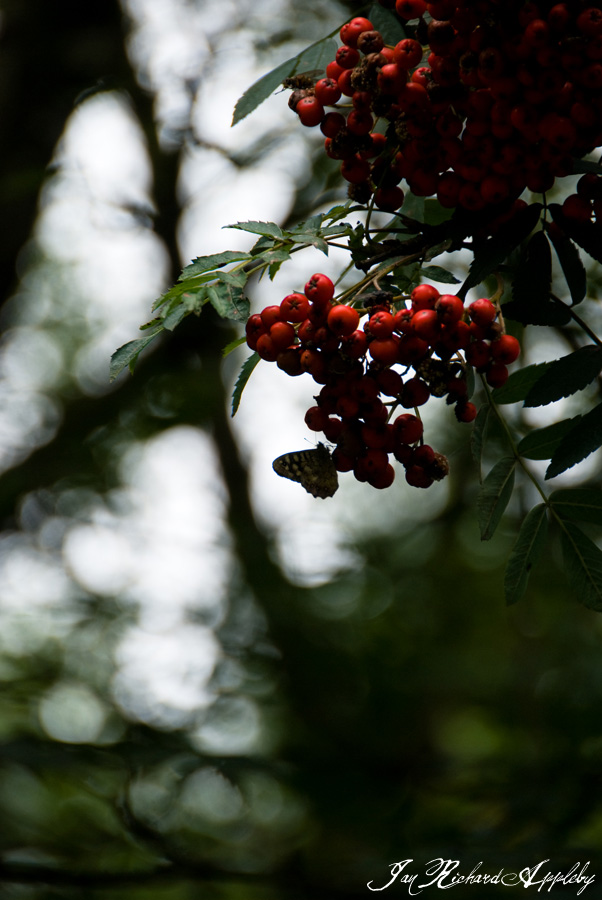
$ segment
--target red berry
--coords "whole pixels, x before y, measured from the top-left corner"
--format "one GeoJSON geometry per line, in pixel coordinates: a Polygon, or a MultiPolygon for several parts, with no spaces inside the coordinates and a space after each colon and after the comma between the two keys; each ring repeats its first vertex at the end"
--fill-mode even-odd
{"type": "Polygon", "coordinates": [[[436,302],[439,298],[440,294],[438,290],[434,286],[426,284],[420,284],[414,288],[411,294],[412,307],[414,310],[425,309],[434,309],[436,302]]]}
{"type": "Polygon", "coordinates": [[[508,368],[503,363],[497,362],[493,362],[488,368],[485,373],[485,377],[487,382],[491,387],[496,388],[503,386],[506,382],[509,376],[508,368]]]}
{"type": "Polygon", "coordinates": [[[333,298],[335,290],[334,284],[329,277],[321,273],[316,273],[309,279],[304,288],[305,296],[314,303],[322,304],[327,303],[333,298]]]}
{"type": "Polygon", "coordinates": [[[491,360],[491,354],[490,345],[482,340],[471,342],[465,352],[466,359],[467,363],[475,368],[477,372],[484,371],[488,366],[491,360]]]}
{"type": "Polygon", "coordinates": [[[357,184],[368,181],[370,174],[370,164],[365,160],[361,159],[357,154],[350,158],[344,159],[341,165],[341,174],[343,178],[353,184],[357,184]]]}
{"type": "Polygon", "coordinates": [[[357,330],[343,340],[342,349],[345,354],[353,359],[359,359],[365,355],[368,344],[367,336],[363,330],[357,330]]]}
{"type": "Polygon", "coordinates": [[[368,324],[370,333],[376,338],[380,339],[390,337],[393,332],[394,324],[394,318],[389,312],[383,311],[379,311],[370,316],[368,324]]]}
{"type": "Polygon", "coordinates": [[[358,50],[346,45],[344,45],[337,50],[335,60],[344,69],[353,69],[359,61],[360,57],[358,50]]]}
{"type": "Polygon", "coordinates": [[[404,386],[401,393],[400,398],[401,405],[405,408],[409,408],[422,406],[427,402],[431,395],[429,387],[422,379],[415,377],[405,382],[404,386]]]}
{"type": "Polygon", "coordinates": [[[421,44],[416,40],[409,38],[405,38],[398,43],[394,49],[394,59],[396,64],[405,70],[413,69],[418,66],[422,59],[423,52],[421,44]]]}
{"type": "Polygon", "coordinates": [[[429,488],[433,483],[433,478],[429,475],[427,473],[423,467],[416,465],[410,465],[406,470],[405,475],[407,483],[414,487],[421,488],[429,488]]]}
{"type": "Polygon", "coordinates": [[[320,406],[313,406],[307,410],[304,419],[307,426],[313,431],[318,432],[322,432],[328,421],[328,415],[320,406]]]}
{"type": "Polygon", "coordinates": [[[327,323],[330,330],[336,335],[340,337],[345,337],[350,336],[356,330],[359,323],[360,316],[357,310],[343,304],[338,304],[332,308],[328,314],[327,323]]]}
{"type": "Polygon", "coordinates": [[[426,2],[423,0],[396,0],[395,7],[396,11],[400,17],[406,21],[422,17],[426,11],[426,2]]]}
{"type": "Polygon", "coordinates": [[[464,305],[462,299],[455,295],[444,294],[440,296],[435,305],[435,309],[439,320],[442,324],[448,325],[452,325],[456,323],[461,319],[464,312],[464,305]]]}
{"type": "Polygon", "coordinates": [[[279,353],[282,348],[277,348],[269,334],[262,334],[257,340],[256,348],[257,352],[262,359],[272,362],[276,361],[279,353]]]}
{"type": "Polygon", "coordinates": [[[493,322],[497,314],[496,306],[489,300],[485,298],[480,298],[469,305],[468,312],[471,320],[478,326],[485,328],[493,322]]]}
{"type": "Polygon", "coordinates": [[[329,106],[334,104],[341,98],[341,91],[335,79],[329,78],[322,78],[316,82],[314,89],[316,98],[324,106],[329,106]]]}
{"type": "Polygon", "coordinates": [[[455,405],[455,415],[459,422],[468,423],[473,422],[477,415],[477,408],[471,401],[461,401],[455,405]]]}
{"type": "Polygon", "coordinates": [[[497,339],[492,341],[490,346],[491,356],[494,361],[508,365],[514,362],[520,354],[520,343],[516,338],[510,335],[504,334],[497,339]]]}
{"type": "Polygon", "coordinates": [[[337,112],[329,112],[324,117],[320,124],[320,129],[325,136],[331,138],[335,137],[345,125],[346,121],[343,115],[337,112]]]}
{"type": "Polygon", "coordinates": [[[400,208],[403,204],[405,197],[404,191],[398,186],[392,186],[377,189],[374,195],[374,202],[379,209],[390,212],[394,212],[400,208]]]}
{"type": "Polygon", "coordinates": [[[280,312],[281,318],[287,322],[296,323],[302,322],[309,316],[310,310],[310,305],[309,301],[305,295],[298,293],[293,293],[286,296],[282,301],[280,305],[280,312]]]}
{"type": "Polygon", "coordinates": [[[391,464],[387,463],[386,467],[370,473],[367,479],[368,483],[373,487],[377,489],[385,489],[389,487],[393,484],[395,477],[395,470],[391,464]]]}
{"type": "Polygon", "coordinates": [[[439,321],[437,312],[433,309],[420,309],[414,313],[412,320],[412,328],[415,334],[422,339],[430,343],[434,341],[438,335],[439,321]]]}
{"type": "Polygon", "coordinates": [[[296,111],[302,124],[308,127],[313,127],[320,124],[325,115],[323,106],[316,97],[309,96],[302,99],[297,103],[295,111],[296,111]]]}
{"type": "Polygon", "coordinates": [[[269,330],[274,323],[282,320],[281,313],[281,309],[279,305],[272,305],[265,308],[261,313],[261,320],[266,330],[269,330]]]}
{"type": "Polygon", "coordinates": [[[370,342],[368,346],[368,351],[370,355],[375,361],[387,366],[393,365],[397,360],[399,348],[399,339],[395,334],[390,337],[383,339],[375,339],[370,342]]]}
{"type": "Polygon", "coordinates": [[[412,444],[419,440],[423,434],[423,424],[420,418],[410,413],[399,415],[393,424],[396,441],[402,444],[412,444]]]}
{"type": "Polygon", "coordinates": [[[270,329],[269,334],[274,346],[278,352],[287,348],[295,341],[295,330],[292,325],[286,322],[275,322],[270,329]]]}

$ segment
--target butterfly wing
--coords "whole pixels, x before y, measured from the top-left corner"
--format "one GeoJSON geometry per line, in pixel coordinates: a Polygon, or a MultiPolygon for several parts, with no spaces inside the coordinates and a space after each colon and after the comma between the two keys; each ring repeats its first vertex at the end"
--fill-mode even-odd
{"type": "Polygon", "coordinates": [[[279,475],[301,484],[312,496],[322,498],[332,497],[338,488],[338,474],[329,451],[323,444],[319,444],[317,448],[284,454],[273,461],[273,469],[279,475]]]}

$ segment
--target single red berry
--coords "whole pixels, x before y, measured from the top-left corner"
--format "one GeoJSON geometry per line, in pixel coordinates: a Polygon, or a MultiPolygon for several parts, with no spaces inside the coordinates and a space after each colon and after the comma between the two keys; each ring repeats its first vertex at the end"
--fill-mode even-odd
{"type": "Polygon", "coordinates": [[[304,420],[307,426],[313,431],[318,432],[322,432],[328,420],[328,415],[323,409],[318,406],[313,406],[308,409],[305,415],[304,420]]]}
{"type": "Polygon", "coordinates": [[[309,316],[310,310],[310,303],[305,295],[298,293],[293,293],[286,296],[282,301],[280,305],[280,314],[282,319],[287,322],[296,323],[302,322],[309,316]]]}
{"type": "Polygon", "coordinates": [[[256,348],[257,352],[262,359],[272,362],[276,361],[279,353],[282,348],[277,348],[269,334],[261,334],[257,340],[256,348]]]}
{"type": "Polygon", "coordinates": [[[344,395],[339,397],[336,404],[336,413],[344,419],[353,419],[357,418],[359,411],[359,402],[354,398],[348,395],[344,395]]]}
{"type": "Polygon", "coordinates": [[[353,69],[358,64],[360,57],[358,50],[347,45],[344,45],[337,50],[335,60],[344,69],[353,69]]]}
{"type": "Polygon", "coordinates": [[[278,367],[288,375],[293,377],[301,375],[304,372],[301,366],[300,355],[301,351],[299,346],[295,347],[289,347],[278,354],[276,361],[278,367]]]}
{"type": "Polygon", "coordinates": [[[420,284],[414,288],[411,294],[412,307],[414,310],[425,309],[434,309],[437,300],[439,299],[440,293],[434,286],[426,284],[420,284]]]}
{"type": "Polygon", "coordinates": [[[328,314],[327,322],[330,330],[336,335],[340,337],[346,337],[351,335],[356,330],[359,323],[360,316],[357,310],[344,304],[338,304],[332,308],[328,314]]]}
{"type": "Polygon", "coordinates": [[[374,198],[375,205],[380,209],[384,211],[393,212],[397,211],[403,204],[405,197],[404,191],[400,187],[396,186],[385,187],[379,188],[375,191],[374,198]]]}
{"type": "Polygon", "coordinates": [[[320,124],[325,115],[323,106],[316,97],[309,96],[300,100],[297,104],[296,111],[302,124],[308,127],[313,127],[320,124]]]}
{"type": "Polygon", "coordinates": [[[292,325],[287,322],[275,322],[271,327],[269,331],[269,335],[275,347],[278,352],[287,348],[295,341],[295,330],[292,325]]]}
{"type": "Polygon", "coordinates": [[[448,325],[452,325],[456,323],[462,318],[464,311],[464,305],[462,299],[455,295],[445,294],[440,296],[435,305],[435,309],[439,320],[442,324],[448,325]]]}
{"type": "Polygon", "coordinates": [[[265,334],[267,330],[259,314],[255,314],[250,316],[246,324],[245,328],[247,343],[251,350],[256,350],[258,338],[263,334],[265,334]]]}
{"type": "Polygon", "coordinates": [[[393,397],[398,396],[403,386],[403,379],[400,373],[390,368],[386,368],[378,372],[377,377],[378,384],[382,393],[388,396],[393,397]]]}
{"type": "Polygon", "coordinates": [[[407,483],[414,487],[421,488],[429,488],[433,483],[434,479],[429,475],[427,473],[423,467],[416,465],[411,465],[406,468],[405,475],[407,483]]]}
{"type": "Polygon", "coordinates": [[[267,332],[275,322],[282,321],[281,313],[281,309],[279,305],[272,305],[263,309],[260,315],[261,316],[261,320],[267,332]]]}
{"type": "Polygon", "coordinates": [[[492,362],[485,372],[485,377],[487,382],[491,387],[496,388],[502,387],[506,382],[509,376],[508,368],[503,363],[497,362],[492,362]]]}
{"type": "Polygon", "coordinates": [[[370,333],[376,338],[380,339],[390,337],[393,332],[394,326],[394,317],[389,312],[383,311],[379,311],[370,316],[368,323],[370,333]]]}
{"type": "Polygon", "coordinates": [[[362,136],[370,133],[374,124],[374,119],[368,110],[354,110],[347,116],[347,128],[350,133],[357,136],[362,136]]]}
{"type": "Polygon", "coordinates": [[[405,70],[413,69],[418,66],[422,59],[423,52],[421,44],[415,40],[410,38],[406,38],[397,43],[394,49],[394,59],[396,64],[405,70]]]}
{"type": "Polygon", "coordinates": [[[401,405],[405,408],[409,408],[422,406],[427,402],[431,395],[429,387],[422,379],[415,377],[405,382],[400,397],[401,405]]]}
{"type": "Polygon", "coordinates": [[[368,345],[368,341],[367,336],[363,330],[357,330],[343,340],[342,345],[342,349],[345,354],[353,359],[359,359],[365,355],[368,345]]]}
{"type": "Polygon", "coordinates": [[[583,33],[588,36],[595,36],[602,33],[602,9],[594,7],[584,10],[577,18],[577,28],[583,33]]]}
{"type": "Polygon", "coordinates": [[[435,462],[435,452],[431,446],[427,444],[423,444],[414,449],[413,462],[415,465],[419,465],[427,469],[435,462]]]}
{"type": "Polygon", "coordinates": [[[496,362],[502,363],[508,365],[514,362],[520,354],[520,342],[514,337],[503,333],[500,337],[492,341],[490,346],[492,359],[496,362]]]}
{"type": "Polygon", "coordinates": [[[346,121],[344,116],[337,112],[329,112],[324,117],[320,124],[320,129],[327,138],[334,138],[345,125],[346,121]]]}
{"type": "Polygon", "coordinates": [[[357,155],[355,155],[347,159],[344,159],[341,164],[341,174],[343,178],[353,184],[357,184],[368,181],[370,174],[370,166],[368,162],[357,155]]]}
{"type": "Polygon", "coordinates": [[[344,70],[337,62],[333,60],[326,67],[326,77],[331,78],[338,81],[338,79],[344,70]]]}
{"type": "Polygon", "coordinates": [[[455,414],[458,421],[464,423],[470,423],[477,417],[477,408],[471,401],[459,401],[455,407],[455,414]]]}
{"type": "Polygon", "coordinates": [[[438,337],[439,323],[438,315],[435,309],[420,309],[415,312],[412,319],[412,329],[417,336],[431,344],[438,337]]]}
{"type": "Polygon", "coordinates": [[[482,340],[471,342],[465,352],[466,359],[467,363],[475,368],[477,372],[481,372],[485,370],[491,361],[491,354],[490,345],[482,340]]]}
{"type": "Polygon", "coordinates": [[[404,334],[399,341],[398,356],[398,361],[403,365],[408,366],[420,361],[425,358],[429,350],[429,343],[415,334],[404,334]]]}
{"type": "Polygon", "coordinates": [[[322,78],[316,82],[314,89],[316,98],[324,106],[329,106],[334,104],[341,98],[341,91],[336,80],[331,78],[322,78]]]}
{"type": "Polygon", "coordinates": [[[342,420],[331,415],[326,421],[322,430],[327,440],[331,442],[336,443],[341,435],[343,428],[343,424],[342,420]]]}
{"type": "Polygon", "coordinates": [[[423,424],[421,419],[411,413],[406,413],[397,417],[393,423],[395,436],[396,440],[402,444],[412,444],[419,440],[423,434],[423,424]]]}
{"type": "Polygon", "coordinates": [[[334,284],[328,276],[321,273],[316,273],[309,279],[304,288],[305,296],[314,303],[327,303],[333,298],[335,290],[334,284]]]}
{"type": "Polygon", "coordinates": [[[562,205],[563,214],[568,218],[574,221],[583,223],[591,221],[592,215],[592,205],[591,201],[577,194],[570,194],[564,201],[562,205]]]}
{"type": "Polygon", "coordinates": [[[377,489],[385,489],[389,487],[393,484],[395,477],[395,470],[391,464],[387,463],[386,467],[370,473],[367,479],[368,483],[373,487],[377,489]]]}
{"type": "Polygon", "coordinates": [[[368,351],[373,360],[387,366],[393,365],[397,360],[400,342],[396,335],[392,335],[388,338],[380,339],[375,339],[370,342],[368,346],[368,351]]]}
{"type": "Polygon", "coordinates": [[[401,18],[407,21],[422,17],[426,11],[426,2],[423,0],[396,0],[395,7],[396,11],[401,18]]]}
{"type": "Polygon", "coordinates": [[[488,299],[484,298],[480,298],[472,303],[468,307],[468,313],[471,320],[478,326],[485,328],[493,322],[497,314],[496,306],[488,299]]]}

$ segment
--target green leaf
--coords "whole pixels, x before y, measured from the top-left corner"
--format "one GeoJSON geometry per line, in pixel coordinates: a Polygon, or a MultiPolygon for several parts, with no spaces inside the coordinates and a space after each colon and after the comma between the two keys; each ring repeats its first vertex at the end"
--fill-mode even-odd
{"type": "Polygon", "coordinates": [[[222,227],[240,230],[252,233],[279,239],[283,239],[283,233],[280,227],[276,223],[256,221],[247,221],[228,225],[222,227]]]}
{"type": "Polygon", "coordinates": [[[249,317],[250,311],[250,304],[240,287],[225,283],[219,283],[208,286],[207,291],[208,298],[213,306],[221,317],[241,322],[246,322],[249,317]]]}
{"type": "Polygon", "coordinates": [[[246,343],[246,338],[247,337],[243,336],[234,340],[226,345],[222,350],[222,356],[225,357],[235,350],[239,347],[246,343]]]}
{"type": "Polygon", "coordinates": [[[485,404],[480,409],[474,422],[470,442],[472,456],[478,468],[479,474],[479,480],[482,482],[481,468],[482,464],[482,458],[486,429],[490,414],[492,409],[490,404],[485,404]]]}
{"type": "Polygon", "coordinates": [[[563,520],[574,520],[594,523],[602,526],[602,490],[593,489],[569,489],[556,491],[551,494],[549,500],[554,509],[563,520]]]}
{"type": "Polygon", "coordinates": [[[185,302],[180,302],[173,310],[167,314],[163,320],[163,326],[166,330],[173,331],[178,324],[192,311],[185,302]]]}
{"type": "Polygon", "coordinates": [[[240,97],[235,106],[232,125],[236,124],[253,111],[277,89],[286,78],[311,70],[325,71],[326,65],[335,58],[337,44],[330,35],[312,44],[300,53],[284,62],[258,80],[240,97]]]}
{"type": "Polygon", "coordinates": [[[504,584],[506,603],[511,605],[519,601],[525,592],[531,571],[543,551],[546,541],[548,529],[546,506],[542,503],[533,508],[527,515],[522,524],[516,541],[506,566],[504,584]]]}
{"type": "Polygon", "coordinates": [[[441,283],[452,284],[457,284],[461,282],[459,280],[455,275],[445,268],[435,265],[431,266],[426,266],[422,268],[422,274],[427,278],[441,283]]]}
{"type": "Polygon", "coordinates": [[[563,233],[554,228],[550,228],[548,232],[556,253],[570,292],[573,305],[580,303],[585,297],[587,290],[587,275],[578,250],[574,243],[563,233]]]}
{"type": "Polygon", "coordinates": [[[133,372],[134,367],[140,353],[160,334],[163,329],[158,330],[141,338],[133,340],[120,347],[112,354],[110,364],[110,380],[113,381],[127,366],[133,372]]]}
{"type": "Polygon", "coordinates": [[[372,23],[375,29],[380,32],[384,39],[386,44],[394,45],[403,39],[409,36],[403,27],[399,19],[394,12],[383,7],[379,4],[374,4],[370,9],[367,15],[368,20],[372,23]]]}
{"type": "Polygon", "coordinates": [[[552,262],[550,244],[544,231],[538,231],[532,237],[527,245],[526,252],[517,267],[513,282],[512,290],[513,300],[505,303],[502,308],[503,315],[523,324],[544,325],[564,325],[570,320],[569,310],[563,305],[556,302],[550,297],[552,272],[552,262]]]}
{"type": "Polygon", "coordinates": [[[584,159],[582,160],[574,160],[573,167],[573,174],[582,174],[591,173],[599,175],[602,175],[602,165],[593,161],[584,159]]]}
{"type": "Polygon", "coordinates": [[[520,441],[517,448],[520,455],[528,459],[536,460],[551,459],[561,441],[575,426],[580,421],[581,416],[573,417],[533,431],[520,441]]]}
{"type": "Polygon", "coordinates": [[[234,416],[239,407],[242,393],[253,371],[260,359],[258,353],[254,352],[243,364],[234,388],[232,399],[231,416],[234,416]]]}
{"type": "Polygon", "coordinates": [[[488,540],[492,537],[511,498],[514,485],[514,472],[516,461],[513,457],[505,457],[498,462],[489,473],[483,483],[477,499],[477,514],[482,540],[488,540]]]}
{"type": "Polygon", "coordinates": [[[580,530],[577,526],[570,522],[564,522],[561,539],[564,563],[568,580],[574,589],[579,602],[591,609],[602,612],[602,553],[595,543],[580,530]]]}
{"type": "Polygon", "coordinates": [[[546,479],[555,477],[583,460],[602,445],[602,403],[580,418],[575,427],[568,432],[561,441],[553,455],[545,476],[546,479]]]}
{"type": "Polygon", "coordinates": [[[564,215],[562,208],[559,204],[550,204],[548,208],[555,223],[559,225],[562,231],[584,250],[594,259],[599,262],[602,262],[602,244],[599,238],[599,224],[593,222],[581,223],[564,215]]]}
{"type": "Polygon", "coordinates": [[[510,222],[500,227],[495,235],[483,243],[476,251],[470,267],[468,277],[461,288],[461,296],[465,296],[469,288],[479,285],[483,280],[500,266],[513,250],[517,248],[529,235],[538,222],[542,208],[542,204],[536,203],[528,206],[517,213],[510,222]]]}
{"type": "Polygon", "coordinates": [[[224,251],[224,252],[196,258],[187,266],[183,270],[179,278],[179,281],[220,268],[225,265],[235,261],[242,261],[251,259],[251,254],[246,252],[238,251],[224,251]]]}
{"type": "Polygon", "coordinates": [[[511,374],[508,379],[505,385],[492,391],[492,398],[498,404],[504,404],[513,403],[524,400],[534,384],[538,381],[550,366],[552,364],[547,362],[546,363],[534,364],[527,366],[522,369],[511,374]]]}
{"type": "Polygon", "coordinates": [[[525,407],[531,407],[542,406],[572,395],[588,386],[599,374],[602,367],[602,348],[595,345],[587,345],[551,363],[547,369],[529,391],[525,399],[525,407]]]}
{"type": "Polygon", "coordinates": [[[439,225],[449,220],[453,215],[454,210],[450,208],[446,208],[441,205],[439,201],[434,198],[426,198],[424,205],[424,215],[423,220],[425,224],[433,226],[439,225]]]}

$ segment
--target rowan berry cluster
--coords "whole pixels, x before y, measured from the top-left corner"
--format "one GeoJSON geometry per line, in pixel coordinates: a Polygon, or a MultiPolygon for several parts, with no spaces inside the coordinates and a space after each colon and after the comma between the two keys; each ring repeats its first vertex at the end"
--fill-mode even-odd
{"type": "Polygon", "coordinates": [[[368,19],[357,16],[340,29],[342,45],[317,84],[294,89],[289,102],[305,126],[321,126],[327,155],[341,161],[341,174],[350,184],[350,197],[365,204],[373,195],[376,206],[389,212],[401,208],[404,198],[402,178],[416,196],[436,196],[444,208],[461,207],[474,212],[514,201],[526,188],[537,193],[549,190],[557,178],[573,172],[573,159],[584,156],[602,143],[602,9],[578,0],[568,2],[509,0],[380,0],[382,6],[393,9],[402,21],[418,21],[406,27],[413,35],[390,47],[368,19]]]}
{"type": "Polygon", "coordinates": [[[309,428],[336,445],[332,457],[338,472],[353,471],[355,478],[376,488],[390,487],[395,477],[390,455],[404,466],[406,479],[412,486],[425,488],[448,475],[447,459],[423,442],[423,423],[417,412],[431,397],[445,397],[460,422],[471,422],[476,416],[476,406],[468,399],[467,370],[470,365],[494,387],[502,386],[508,376],[507,366],[516,360],[521,350],[517,339],[504,333],[495,304],[486,298],[477,299],[466,308],[460,296],[440,293],[435,286],[420,283],[407,297],[395,298],[387,291],[377,291],[354,298],[363,304],[361,308],[334,302],[334,284],[325,274],[314,274],[302,292],[288,294],[279,305],[270,306],[249,318],[246,329],[248,347],[293,377],[308,372],[321,388],[304,419],[309,428]],[[400,407],[411,412],[396,413],[400,407]]]}

